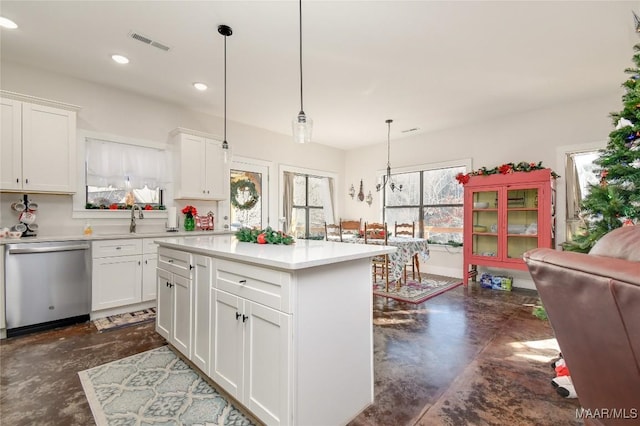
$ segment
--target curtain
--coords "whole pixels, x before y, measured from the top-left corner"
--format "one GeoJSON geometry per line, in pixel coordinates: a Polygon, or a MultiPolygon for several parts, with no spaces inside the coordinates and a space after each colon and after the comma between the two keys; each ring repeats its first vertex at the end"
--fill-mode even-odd
{"type": "Polygon", "coordinates": [[[326,223],[332,224],[336,223],[334,219],[333,200],[333,178],[327,177],[321,179],[321,186],[323,205],[323,211],[326,223]]]}
{"type": "Polygon", "coordinates": [[[117,188],[123,188],[129,186],[133,188],[142,188],[146,186],[151,189],[156,188],[164,188],[167,182],[171,180],[171,171],[168,152],[157,149],[90,138],[86,138],[86,149],[87,185],[103,187],[113,186],[117,188]]]}
{"type": "Polygon", "coordinates": [[[287,233],[292,233],[294,224],[292,223],[293,209],[293,202],[294,180],[294,173],[288,172],[283,172],[283,213],[285,221],[283,225],[283,231],[287,233]]]}

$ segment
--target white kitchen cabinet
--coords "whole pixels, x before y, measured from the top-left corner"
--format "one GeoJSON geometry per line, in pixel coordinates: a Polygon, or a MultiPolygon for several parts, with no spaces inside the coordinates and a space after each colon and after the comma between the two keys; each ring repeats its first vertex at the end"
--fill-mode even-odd
{"type": "Polygon", "coordinates": [[[142,298],[142,241],[138,239],[129,239],[125,240],[114,240],[94,241],[92,245],[92,312],[141,302],[142,298]]]}
{"type": "Polygon", "coordinates": [[[143,266],[142,275],[142,301],[150,301],[156,299],[156,293],[157,289],[156,282],[157,254],[158,246],[155,242],[159,238],[144,238],[142,241],[142,268],[143,266]]]}
{"type": "Polygon", "coordinates": [[[267,424],[289,424],[292,416],[290,394],[291,390],[292,330],[292,315],[278,310],[273,307],[289,307],[290,274],[265,268],[220,260],[216,260],[216,293],[212,297],[213,312],[212,319],[214,342],[210,366],[212,379],[243,404],[267,424]]]}
{"type": "Polygon", "coordinates": [[[187,129],[179,128],[172,132],[175,167],[175,198],[182,199],[211,200],[222,200],[228,198],[227,168],[224,159],[224,152],[221,142],[217,140],[211,135],[187,129]]]}
{"type": "Polygon", "coordinates": [[[158,304],[156,330],[172,345],[190,360],[192,357],[192,316],[193,308],[192,263],[191,254],[163,248],[158,250],[157,290],[158,304]]]}
{"type": "MultiPolygon", "coordinates": [[[[158,267],[162,268],[164,250],[194,258],[202,256],[210,258],[211,275],[209,315],[209,364],[207,368],[197,367],[266,425],[329,425],[346,424],[373,402],[373,338],[370,257],[381,253],[382,247],[344,244],[339,247],[323,241],[304,241],[288,247],[270,247],[238,242],[232,237],[221,235],[205,240],[173,239],[160,243],[158,267]]],[[[206,307],[197,308],[202,302],[203,291],[193,282],[193,292],[190,359],[194,363],[198,337],[206,333],[206,328],[196,331],[205,316],[202,312],[206,307]]],[[[158,332],[165,335],[175,321],[167,321],[164,310],[173,316],[171,304],[163,302],[162,287],[172,279],[159,269],[158,310],[158,332]]],[[[188,264],[176,260],[171,267],[186,271],[188,264]]]]}
{"type": "Polygon", "coordinates": [[[212,266],[213,260],[207,256],[193,255],[194,270],[193,289],[193,300],[192,304],[193,310],[192,337],[192,362],[205,374],[209,375],[210,347],[211,338],[210,329],[210,294],[216,290],[212,288],[212,266]]]}
{"type": "Polygon", "coordinates": [[[1,108],[0,173],[0,190],[11,192],[45,192],[71,194],[75,192],[76,160],[76,112],[79,107],[1,91],[1,108]],[[33,100],[33,102],[24,101],[23,99],[33,100]]]}

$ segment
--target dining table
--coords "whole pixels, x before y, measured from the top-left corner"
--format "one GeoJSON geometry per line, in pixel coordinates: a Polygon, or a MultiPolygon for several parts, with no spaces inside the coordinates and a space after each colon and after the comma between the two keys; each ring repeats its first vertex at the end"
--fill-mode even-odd
{"type": "MultiPolygon", "coordinates": [[[[429,256],[429,249],[427,239],[415,237],[405,237],[389,236],[386,241],[382,238],[368,238],[366,244],[373,244],[393,246],[398,247],[395,252],[388,254],[389,262],[389,281],[395,281],[399,283],[402,277],[405,265],[410,264],[413,260],[414,255],[418,254],[416,267],[419,277],[419,262],[428,260],[429,256]]],[[[343,236],[342,242],[351,243],[365,244],[365,238],[357,236],[343,236]]]]}

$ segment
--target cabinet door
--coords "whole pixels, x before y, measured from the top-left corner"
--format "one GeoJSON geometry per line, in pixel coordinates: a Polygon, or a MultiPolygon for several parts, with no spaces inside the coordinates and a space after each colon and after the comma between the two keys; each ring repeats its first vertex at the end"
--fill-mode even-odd
{"type": "Polygon", "coordinates": [[[207,199],[205,177],[205,173],[206,151],[204,138],[185,134],[181,134],[179,142],[179,149],[178,154],[180,158],[179,165],[180,180],[177,192],[181,198],[207,199]]]}
{"type": "Polygon", "coordinates": [[[266,424],[292,424],[292,417],[290,388],[291,378],[291,350],[291,316],[250,301],[244,301],[245,308],[244,312],[248,317],[245,323],[244,336],[245,355],[244,360],[244,377],[242,402],[266,424]]]}
{"type": "Polygon", "coordinates": [[[191,360],[191,317],[192,309],[191,280],[181,276],[173,274],[173,322],[171,343],[182,353],[191,360]]]}
{"type": "Polygon", "coordinates": [[[504,261],[522,263],[522,257],[525,252],[540,246],[538,229],[539,223],[539,200],[542,196],[542,186],[518,186],[514,185],[506,188],[506,200],[505,246],[504,261]]]}
{"type": "Polygon", "coordinates": [[[75,154],[75,132],[76,112],[32,104],[24,103],[23,108],[22,174],[23,178],[23,189],[56,192],[75,192],[75,173],[76,169],[75,154]]]}
{"type": "Polygon", "coordinates": [[[157,269],[157,306],[156,331],[167,340],[171,340],[173,317],[173,292],[172,288],[171,275],[169,272],[162,269],[157,269]]]}
{"type": "Polygon", "coordinates": [[[213,336],[215,340],[213,348],[211,371],[213,380],[231,395],[237,399],[241,398],[243,359],[243,324],[240,304],[242,299],[218,289],[215,293],[215,319],[212,320],[214,328],[213,336]]]}
{"type": "Polygon", "coordinates": [[[206,197],[219,200],[228,198],[228,186],[225,182],[226,171],[224,160],[224,155],[221,142],[206,140],[205,184],[206,192],[206,197]]]}
{"type": "Polygon", "coordinates": [[[157,254],[143,254],[142,277],[142,301],[156,300],[157,292],[156,278],[157,258],[157,254]]]}
{"type": "Polygon", "coordinates": [[[471,191],[467,204],[471,209],[469,224],[471,228],[469,241],[465,241],[465,246],[470,248],[472,256],[479,256],[496,259],[501,257],[499,239],[499,233],[501,222],[499,214],[500,189],[490,189],[488,190],[471,191]]]}
{"type": "Polygon", "coordinates": [[[119,256],[121,257],[93,258],[92,275],[92,310],[95,311],[107,308],[117,307],[140,302],[142,293],[141,289],[142,271],[141,260],[140,256],[119,256]]]}
{"type": "Polygon", "coordinates": [[[22,103],[18,101],[1,98],[0,123],[0,189],[9,190],[13,190],[20,189],[22,184],[21,165],[21,150],[22,138],[21,109],[22,103]]]}
{"type": "Polygon", "coordinates": [[[193,261],[195,265],[195,270],[193,286],[193,331],[192,360],[197,367],[206,374],[209,375],[210,320],[209,316],[210,310],[211,267],[212,259],[204,256],[194,256],[193,261]]]}

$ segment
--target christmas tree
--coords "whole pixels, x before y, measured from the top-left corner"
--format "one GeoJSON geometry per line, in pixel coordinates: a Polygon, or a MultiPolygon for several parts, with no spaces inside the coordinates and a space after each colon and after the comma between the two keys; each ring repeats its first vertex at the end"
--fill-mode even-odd
{"type": "Polygon", "coordinates": [[[610,113],[615,128],[610,134],[606,148],[600,150],[600,156],[595,162],[598,167],[600,183],[590,186],[590,191],[581,204],[581,215],[584,221],[581,231],[572,241],[563,244],[564,249],[571,251],[588,252],[598,239],[615,228],[625,225],[634,225],[640,217],[640,44],[634,46],[635,53],[632,59],[637,67],[625,69],[630,78],[623,83],[626,93],[622,96],[623,108],[619,113],[610,113]]]}

